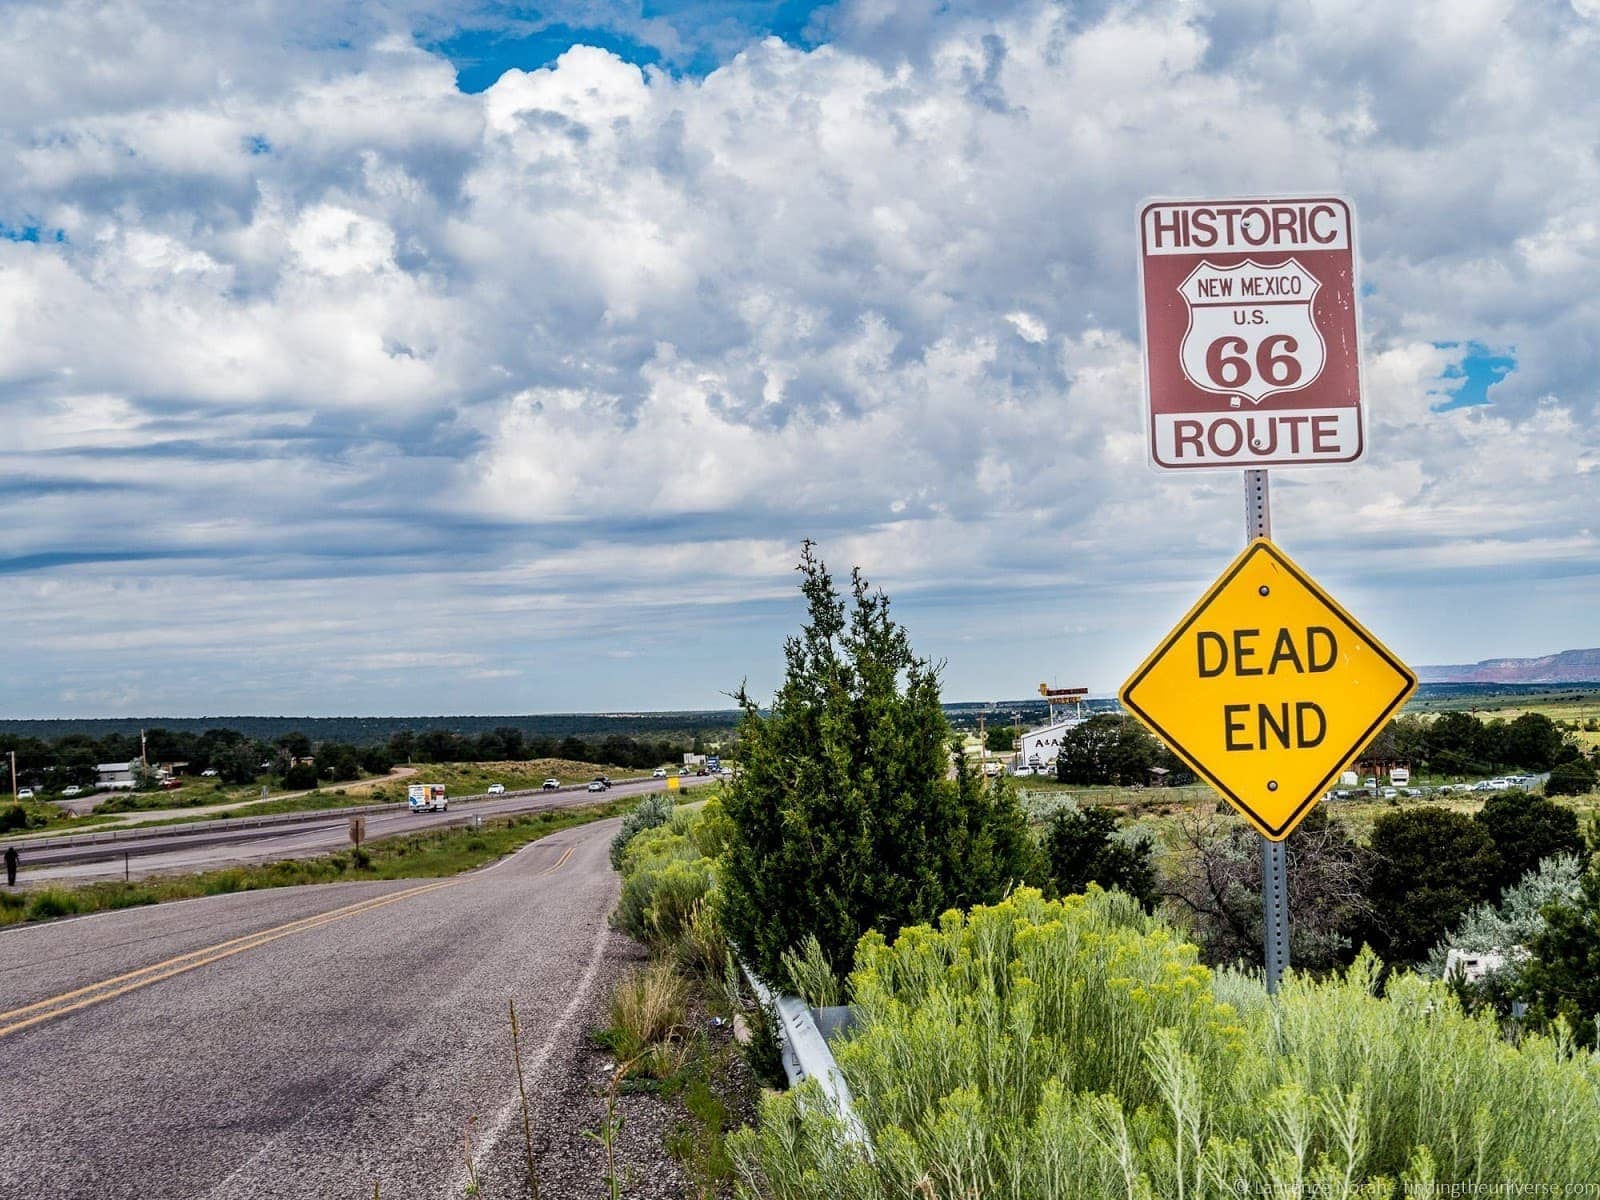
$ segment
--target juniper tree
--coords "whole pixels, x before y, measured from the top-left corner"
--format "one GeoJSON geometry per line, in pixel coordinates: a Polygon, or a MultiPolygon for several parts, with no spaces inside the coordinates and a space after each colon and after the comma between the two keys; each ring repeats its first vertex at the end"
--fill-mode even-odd
{"type": "Polygon", "coordinates": [[[785,641],[786,675],[766,715],[741,687],[740,770],[724,795],[730,828],[723,875],[723,910],[726,930],[749,964],[773,981],[782,981],[782,955],[813,933],[835,971],[847,972],[856,942],[868,928],[892,934],[903,924],[932,918],[951,905],[993,899],[1027,868],[1033,846],[1009,790],[947,779],[949,728],[940,705],[939,666],[914,654],[906,630],[892,619],[888,598],[854,570],[848,604],[808,540],[798,566],[808,615],[799,633],[785,641]]]}

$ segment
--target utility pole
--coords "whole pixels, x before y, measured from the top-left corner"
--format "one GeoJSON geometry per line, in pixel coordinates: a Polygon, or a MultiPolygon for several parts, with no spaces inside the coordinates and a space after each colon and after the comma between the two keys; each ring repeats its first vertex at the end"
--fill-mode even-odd
{"type": "Polygon", "coordinates": [[[14,802],[17,798],[18,788],[17,780],[16,759],[16,752],[13,750],[8,752],[10,763],[11,778],[13,795],[14,802]]]}
{"type": "Polygon", "coordinates": [[[143,766],[148,769],[147,749],[146,738],[146,731],[142,728],[140,732],[141,744],[141,753],[140,758],[143,766]]]}

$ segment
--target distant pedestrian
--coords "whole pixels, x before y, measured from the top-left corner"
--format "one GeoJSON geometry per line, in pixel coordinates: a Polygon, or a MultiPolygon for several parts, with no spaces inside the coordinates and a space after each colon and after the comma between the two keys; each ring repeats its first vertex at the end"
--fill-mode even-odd
{"type": "Polygon", "coordinates": [[[8,887],[15,887],[19,860],[18,852],[15,846],[9,846],[6,850],[4,856],[8,887]]]}

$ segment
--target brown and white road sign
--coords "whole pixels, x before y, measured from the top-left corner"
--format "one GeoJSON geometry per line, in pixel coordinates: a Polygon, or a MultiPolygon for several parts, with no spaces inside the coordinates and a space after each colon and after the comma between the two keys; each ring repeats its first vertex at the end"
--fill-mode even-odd
{"type": "Polygon", "coordinates": [[[1418,686],[1415,675],[1268,539],[1254,540],[1122,687],[1120,701],[1271,841],[1283,840],[1307,814],[1346,765],[1376,734],[1418,686]]]}
{"type": "Polygon", "coordinates": [[[1363,453],[1364,440],[1357,333],[1353,213],[1347,199],[1326,197],[1243,200],[1150,201],[1140,213],[1140,265],[1148,424],[1152,462],[1161,468],[1247,468],[1352,462],[1363,453]]]}

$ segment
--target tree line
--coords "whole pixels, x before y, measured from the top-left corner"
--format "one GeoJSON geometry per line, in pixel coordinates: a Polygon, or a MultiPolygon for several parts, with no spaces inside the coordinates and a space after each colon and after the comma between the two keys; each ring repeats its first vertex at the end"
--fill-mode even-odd
{"type": "MultiPolygon", "coordinates": [[[[16,751],[19,785],[55,793],[69,786],[92,787],[101,763],[137,761],[143,752],[148,764],[185,763],[181,773],[195,776],[212,769],[225,783],[246,784],[271,775],[290,787],[312,787],[323,781],[343,781],[385,772],[400,763],[484,762],[558,758],[630,768],[649,768],[680,758],[685,751],[703,752],[707,742],[700,734],[655,738],[610,734],[600,738],[530,736],[510,725],[471,735],[447,729],[399,730],[382,743],[361,746],[333,740],[318,741],[297,729],[268,740],[249,737],[234,728],[212,727],[199,732],[153,728],[145,731],[143,745],[138,734],[113,733],[98,737],[75,732],[52,740],[26,737],[13,740],[9,748],[16,751]]],[[[709,744],[730,747],[735,738],[725,733],[709,744]]]]}

